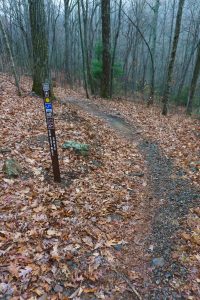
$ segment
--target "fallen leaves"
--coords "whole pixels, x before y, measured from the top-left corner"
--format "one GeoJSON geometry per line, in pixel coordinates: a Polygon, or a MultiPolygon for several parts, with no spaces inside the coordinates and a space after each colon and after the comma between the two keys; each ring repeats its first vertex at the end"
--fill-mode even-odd
{"type": "Polygon", "coordinates": [[[200,186],[200,171],[199,148],[199,141],[200,123],[198,119],[193,118],[189,118],[182,112],[176,112],[168,115],[167,119],[160,115],[160,108],[155,106],[150,108],[146,106],[146,104],[141,102],[127,101],[114,101],[116,100],[108,101],[97,98],[96,102],[98,106],[115,113],[116,111],[132,124],[139,129],[139,132],[148,139],[154,142],[158,143],[163,152],[167,157],[171,157],[178,168],[182,168],[185,172],[185,176],[190,179],[195,186],[200,186]]]}
{"type": "Polygon", "coordinates": [[[53,250],[49,253],[51,254],[51,258],[55,260],[60,261],[61,258],[59,252],[58,248],[58,244],[56,244],[53,246],[53,250]]]}
{"type": "MultiPolygon", "coordinates": [[[[10,151],[0,152],[0,159],[16,158],[22,167],[21,176],[15,179],[8,179],[0,172],[0,266],[5,265],[0,274],[0,298],[10,294],[13,298],[34,299],[77,299],[89,294],[100,299],[105,299],[105,294],[118,286],[120,291],[120,282],[117,278],[114,284],[109,283],[109,268],[107,264],[116,262],[116,251],[120,256],[120,251],[115,250],[114,246],[126,245],[125,241],[130,238],[132,231],[132,226],[129,222],[130,216],[135,216],[135,208],[139,204],[145,188],[142,184],[146,180],[139,177],[133,178],[127,174],[144,172],[145,168],[141,156],[135,146],[121,139],[101,121],[76,110],[69,105],[62,105],[55,101],[54,106],[62,181],[61,185],[54,184],[51,167],[51,163],[42,99],[31,97],[18,98],[12,91],[14,85],[7,84],[3,78],[6,86],[1,104],[1,108],[3,127],[0,137],[1,147],[10,151]],[[71,150],[62,150],[60,146],[67,140],[74,140],[91,146],[91,152],[89,157],[79,157],[71,150]],[[102,277],[107,284],[102,288],[102,277]],[[132,196],[132,191],[138,188],[137,193],[132,196]]],[[[29,90],[31,85],[27,82],[25,89],[29,90]]]]}
{"type": "Polygon", "coordinates": [[[107,241],[106,241],[105,245],[108,247],[115,246],[116,245],[120,245],[126,243],[123,241],[119,241],[115,239],[107,241]]]}
{"type": "MultiPolygon", "coordinates": [[[[194,295],[195,295],[198,297],[199,292],[200,272],[199,274],[200,266],[200,257],[199,253],[200,245],[200,214],[199,216],[200,207],[195,207],[197,208],[191,209],[189,214],[185,220],[185,227],[189,230],[186,232],[182,231],[180,234],[181,239],[178,243],[176,250],[173,254],[174,259],[178,259],[186,268],[187,266],[188,274],[188,279],[187,283],[182,285],[182,290],[185,292],[192,290],[194,295]],[[184,240],[185,244],[182,244],[184,240]]],[[[196,299],[196,296],[192,299],[196,299]]]]}
{"type": "MultiPolygon", "coordinates": [[[[31,97],[20,98],[11,96],[11,88],[4,80],[6,87],[1,104],[3,128],[0,137],[1,146],[10,151],[0,152],[1,160],[15,156],[22,166],[22,177],[10,180],[0,173],[0,227],[0,265],[5,266],[0,272],[0,296],[10,295],[16,298],[31,299],[83,299],[88,294],[95,299],[106,299],[116,292],[123,293],[127,288],[127,283],[118,278],[113,278],[110,266],[122,265],[129,277],[141,287],[144,275],[133,269],[141,270],[144,257],[144,239],[147,234],[146,211],[146,200],[149,196],[147,175],[145,163],[137,148],[137,144],[129,143],[121,138],[101,121],[75,109],[71,105],[55,102],[56,124],[62,180],[62,185],[53,184],[53,180],[42,100],[31,97]],[[91,145],[91,155],[87,158],[78,156],[70,150],[63,151],[60,147],[67,139],[91,145]]],[[[159,141],[160,145],[167,156],[171,156],[187,173],[182,175],[191,178],[197,185],[199,176],[196,171],[199,167],[197,156],[197,143],[192,132],[198,128],[198,122],[178,116],[171,116],[168,123],[162,121],[156,110],[148,111],[143,106],[127,103],[103,102],[105,108],[116,109],[131,122],[136,122],[140,129],[137,133],[159,141]]],[[[194,269],[199,260],[199,227],[196,225],[200,210],[196,208],[187,224],[192,230],[181,234],[184,245],[174,255],[174,259],[185,259],[185,264],[190,264],[194,269]]],[[[57,92],[63,99],[72,92],[58,88],[57,92]]],[[[195,270],[194,283],[199,284],[199,273],[195,270]]],[[[149,250],[154,251],[154,245],[150,245],[149,250]]],[[[27,82],[27,92],[30,87],[27,82]]]]}
{"type": "Polygon", "coordinates": [[[16,263],[12,262],[14,263],[12,263],[8,266],[8,270],[13,277],[19,278],[20,276],[19,272],[19,268],[16,263]]]}
{"type": "Polygon", "coordinates": [[[47,234],[49,237],[56,236],[61,236],[61,232],[55,231],[57,230],[50,229],[48,231],[47,229],[47,234]]]}
{"type": "Polygon", "coordinates": [[[94,245],[91,237],[87,236],[82,239],[84,243],[92,248],[94,247],[94,245]]]}
{"type": "Polygon", "coordinates": [[[31,268],[27,266],[28,267],[24,267],[26,268],[20,270],[19,274],[20,278],[21,276],[23,281],[26,277],[28,275],[32,272],[32,268],[31,268]]]}

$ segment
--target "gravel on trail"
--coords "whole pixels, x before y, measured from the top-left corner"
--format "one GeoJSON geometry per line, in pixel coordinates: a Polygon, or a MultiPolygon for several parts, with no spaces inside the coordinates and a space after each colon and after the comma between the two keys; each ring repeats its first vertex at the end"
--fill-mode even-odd
{"type": "MultiPolygon", "coordinates": [[[[130,125],[127,121],[120,117],[120,113],[111,114],[103,110],[94,103],[87,100],[80,100],[73,98],[63,100],[63,103],[67,102],[77,106],[92,115],[103,119],[110,127],[114,129],[123,137],[138,143],[138,150],[141,152],[148,167],[148,185],[151,195],[150,199],[152,208],[151,234],[147,239],[146,251],[151,251],[151,261],[149,261],[149,282],[144,282],[143,299],[161,300],[162,299],[188,299],[178,291],[174,286],[175,280],[183,281],[187,281],[187,271],[185,267],[181,265],[178,261],[173,259],[172,253],[175,248],[177,239],[176,234],[181,229],[183,217],[187,215],[190,208],[198,207],[199,203],[200,191],[194,188],[188,180],[184,178],[184,171],[174,166],[173,161],[165,156],[160,149],[158,144],[152,142],[143,137],[140,129],[136,126],[130,125]]],[[[149,204],[147,202],[147,210],[149,204]]]]}

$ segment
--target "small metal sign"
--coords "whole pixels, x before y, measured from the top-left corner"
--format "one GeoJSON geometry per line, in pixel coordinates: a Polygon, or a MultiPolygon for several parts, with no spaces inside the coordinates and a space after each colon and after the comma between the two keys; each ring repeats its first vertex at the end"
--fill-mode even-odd
{"type": "Polygon", "coordinates": [[[55,128],[53,110],[53,105],[50,98],[50,88],[49,83],[44,83],[43,86],[44,102],[44,106],[46,118],[47,128],[48,132],[48,136],[50,148],[51,157],[52,161],[53,172],[54,176],[54,181],[57,182],[61,182],[60,170],[59,165],[58,155],[56,137],[55,128]]]}

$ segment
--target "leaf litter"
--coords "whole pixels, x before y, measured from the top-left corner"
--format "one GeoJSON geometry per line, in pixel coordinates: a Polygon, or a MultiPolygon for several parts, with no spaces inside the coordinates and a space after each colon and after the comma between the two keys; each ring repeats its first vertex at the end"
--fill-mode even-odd
{"type": "MultiPolygon", "coordinates": [[[[148,185],[147,165],[137,147],[137,142],[128,143],[102,121],[66,103],[54,102],[56,129],[57,133],[62,181],[60,185],[54,184],[53,180],[42,100],[28,95],[31,85],[30,81],[23,79],[24,98],[19,98],[15,93],[15,88],[6,75],[1,75],[1,95],[2,131],[0,137],[0,148],[7,151],[0,151],[0,168],[5,160],[15,158],[23,169],[20,177],[12,179],[6,178],[4,172],[0,173],[1,188],[0,195],[0,296],[9,299],[131,299],[140,298],[138,291],[142,294],[146,291],[149,273],[148,265],[154,245],[148,245],[149,251],[144,250],[151,232],[152,208],[149,200],[152,194],[148,185]],[[70,150],[61,149],[61,145],[68,139],[91,145],[90,157],[80,157],[70,150]],[[132,174],[143,174],[136,177],[132,174]]],[[[127,120],[138,126],[137,135],[142,134],[153,141],[158,142],[165,155],[173,158],[174,162],[185,171],[180,175],[190,179],[195,186],[199,186],[198,139],[199,122],[179,114],[171,115],[163,121],[155,108],[147,111],[144,105],[97,99],[96,104],[100,110],[102,106],[113,115],[120,114],[127,120]]],[[[182,222],[173,257],[190,271],[186,281],[179,282],[174,280],[174,288],[184,293],[186,299],[198,299],[199,291],[199,219],[198,207],[190,210],[182,222]]],[[[62,100],[64,96],[82,98],[82,96],[72,91],[58,88],[56,93],[62,100]]]]}
{"type": "Polygon", "coordinates": [[[58,102],[54,103],[56,129],[59,149],[59,155],[62,178],[62,184],[54,184],[53,179],[46,129],[42,99],[28,95],[31,83],[27,80],[23,80],[23,89],[26,93],[23,98],[16,96],[15,88],[6,76],[2,75],[0,84],[4,86],[1,97],[2,130],[0,136],[0,147],[10,150],[0,154],[2,168],[4,160],[14,158],[21,166],[22,171],[19,177],[10,179],[5,177],[4,171],[0,172],[0,183],[1,187],[0,196],[0,296],[14,299],[92,299],[116,299],[125,293],[131,294],[130,285],[113,271],[116,267],[119,273],[128,278],[130,272],[139,274],[133,279],[137,289],[142,285],[144,271],[140,261],[148,259],[148,255],[144,253],[143,244],[133,244],[137,235],[145,236],[149,229],[141,221],[144,210],[143,205],[147,192],[145,177],[130,177],[130,173],[145,173],[145,166],[141,155],[133,143],[129,144],[101,121],[81,111],[74,109],[72,105],[63,105],[58,102]],[[61,146],[67,139],[91,145],[91,151],[89,157],[82,157],[70,150],[64,150],[61,146]],[[123,256],[128,254],[132,261],[123,261],[123,256]],[[63,115],[77,116],[66,121],[63,115]],[[114,248],[120,245],[120,251],[114,248]]]}
{"type": "MultiPolygon", "coordinates": [[[[199,151],[199,141],[198,137],[200,128],[198,119],[187,118],[181,113],[173,114],[166,118],[161,117],[156,107],[149,110],[144,104],[124,101],[107,101],[100,99],[90,101],[84,100],[84,97],[75,98],[71,97],[65,100],[88,112],[93,115],[104,120],[113,128],[128,139],[138,142],[138,147],[143,155],[148,167],[148,178],[147,182],[143,182],[143,186],[148,186],[150,197],[150,201],[146,208],[151,211],[152,219],[152,232],[150,236],[148,248],[152,255],[152,262],[157,262],[157,268],[149,268],[149,272],[151,279],[146,281],[145,286],[143,290],[145,299],[157,299],[169,297],[175,298],[180,297],[191,299],[199,299],[200,293],[194,281],[190,275],[193,271],[192,264],[186,264],[184,260],[173,259],[173,251],[183,242],[180,238],[179,232],[188,237],[183,231],[189,230],[187,222],[182,221],[186,219],[191,207],[197,211],[200,199],[199,184],[199,161],[194,161],[198,159],[199,151]],[[188,127],[184,130],[183,124],[188,127]],[[154,205],[154,209],[150,208],[154,205]],[[192,136],[192,143],[190,142],[192,136]]],[[[198,245],[199,239],[199,232],[197,229],[192,237],[192,241],[198,245]]],[[[193,245],[187,253],[189,257],[194,248],[193,245]]],[[[137,236],[134,240],[135,244],[141,243],[137,236]]],[[[195,218],[196,226],[198,229],[198,219],[195,218]]]]}

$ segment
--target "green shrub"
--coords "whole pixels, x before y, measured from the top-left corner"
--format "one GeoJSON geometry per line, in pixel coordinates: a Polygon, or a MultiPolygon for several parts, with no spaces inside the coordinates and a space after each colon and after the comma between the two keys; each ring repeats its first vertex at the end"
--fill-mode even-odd
{"type": "MultiPolygon", "coordinates": [[[[95,47],[95,56],[93,60],[92,61],[92,75],[94,79],[96,87],[97,90],[98,88],[99,90],[102,77],[103,70],[102,59],[102,54],[103,48],[101,43],[97,43],[95,47]]],[[[123,73],[123,69],[121,63],[117,62],[114,64],[113,73],[113,87],[119,89],[121,88],[121,83],[118,79],[122,77],[123,73]]]]}

